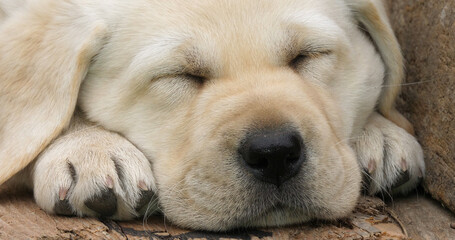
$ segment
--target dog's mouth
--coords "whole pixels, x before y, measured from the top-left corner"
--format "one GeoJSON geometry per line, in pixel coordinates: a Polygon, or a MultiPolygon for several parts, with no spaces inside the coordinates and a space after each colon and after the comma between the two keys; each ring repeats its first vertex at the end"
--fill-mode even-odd
{"type": "Polygon", "coordinates": [[[249,209],[244,217],[242,226],[257,227],[272,227],[292,225],[306,222],[316,217],[317,213],[325,211],[324,209],[320,209],[319,205],[315,204],[313,197],[308,193],[310,192],[302,182],[306,177],[301,175],[294,181],[289,181],[284,183],[283,186],[278,187],[274,186],[263,186],[267,184],[261,184],[252,195],[256,195],[255,202],[245,204],[244,208],[249,209]]]}
{"type": "Polygon", "coordinates": [[[261,214],[252,220],[247,224],[253,227],[274,227],[297,224],[311,220],[310,212],[303,209],[297,208],[293,208],[281,203],[279,203],[274,205],[268,209],[262,214],[261,214]]]}
{"type": "MultiPolygon", "coordinates": [[[[184,147],[157,155],[153,171],[157,173],[158,193],[163,211],[167,218],[176,224],[185,227],[202,230],[223,231],[236,228],[280,226],[300,223],[315,219],[335,218],[343,215],[352,209],[356,199],[357,183],[360,177],[352,150],[346,142],[337,143],[341,133],[335,132],[328,118],[337,116],[326,116],[315,108],[310,109],[310,104],[301,104],[288,95],[277,97],[273,95],[275,91],[270,90],[254,94],[249,98],[243,97],[238,100],[227,97],[222,98],[209,107],[202,105],[200,109],[211,109],[223,113],[218,117],[209,113],[199,114],[192,119],[197,126],[205,125],[190,132],[184,132],[186,137],[184,143],[192,143],[191,147],[184,147]],[[279,102],[279,106],[267,106],[262,99],[279,102]],[[216,107],[222,104],[230,104],[230,109],[221,111],[216,107]],[[283,103],[290,109],[282,108],[283,103]],[[240,101],[245,98],[251,101],[240,101]],[[243,107],[240,102],[246,102],[243,107]]],[[[301,95],[295,92],[295,99],[302,99],[301,95]]]]}
{"type": "Polygon", "coordinates": [[[249,149],[247,161],[239,156],[222,161],[215,157],[213,161],[209,158],[204,158],[197,167],[190,168],[181,178],[169,180],[173,185],[163,184],[158,188],[159,192],[161,208],[168,219],[180,226],[203,230],[220,231],[242,228],[269,227],[285,226],[303,223],[315,219],[333,219],[350,211],[357,195],[351,192],[343,193],[346,183],[350,183],[355,172],[345,171],[339,160],[343,153],[332,149],[331,153],[336,156],[315,152],[311,143],[306,144],[296,135],[295,131],[284,131],[284,133],[274,134],[263,132],[252,136],[256,137],[241,149],[249,149]],[[296,166],[294,154],[303,160],[296,166]],[[259,161],[252,158],[259,156],[259,161]],[[251,164],[262,161],[262,164],[251,164]],[[294,171],[294,165],[299,169],[294,171]],[[337,167],[337,171],[332,170],[337,167]]]}
{"type": "Polygon", "coordinates": [[[236,194],[226,188],[225,190],[219,189],[219,192],[225,192],[224,196],[220,198],[213,193],[211,194],[193,191],[185,194],[188,198],[184,200],[185,204],[177,211],[165,206],[162,209],[167,218],[176,223],[191,228],[216,231],[261,227],[272,227],[293,225],[309,221],[315,217],[313,209],[317,208],[306,194],[302,186],[298,187],[294,182],[286,182],[280,187],[267,183],[257,183],[255,184],[248,183],[249,187],[244,189],[243,193],[236,194]],[[192,220],[189,222],[181,222],[183,216],[188,214],[192,220]]]}
{"type": "Polygon", "coordinates": [[[288,203],[284,203],[280,201],[275,202],[277,203],[269,203],[267,207],[263,206],[259,207],[255,205],[248,206],[247,208],[249,208],[244,215],[237,216],[237,220],[227,224],[231,225],[226,227],[230,229],[243,228],[266,227],[278,227],[299,224],[309,221],[314,218],[314,214],[312,214],[308,207],[295,207],[288,203]]]}

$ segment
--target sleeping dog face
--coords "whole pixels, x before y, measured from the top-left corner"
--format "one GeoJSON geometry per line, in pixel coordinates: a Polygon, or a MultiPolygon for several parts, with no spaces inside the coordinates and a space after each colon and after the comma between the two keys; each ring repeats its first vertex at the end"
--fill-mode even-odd
{"type": "MultiPolygon", "coordinates": [[[[389,37],[390,32],[377,3],[368,1],[345,1],[324,0],[296,1],[134,1],[112,1],[111,5],[94,3],[78,6],[77,10],[92,11],[91,19],[77,24],[84,26],[74,44],[85,54],[78,54],[77,66],[67,71],[82,72],[78,78],[84,79],[78,94],[68,94],[66,106],[77,103],[89,119],[112,131],[120,133],[137,146],[151,162],[161,209],[168,219],[182,226],[199,229],[220,230],[249,226],[272,226],[296,223],[315,218],[333,219],[347,215],[353,208],[359,195],[361,172],[348,140],[358,132],[379,102],[379,108],[387,109],[397,92],[381,92],[385,70],[394,76],[393,68],[382,61],[393,59],[396,48],[391,50],[383,36],[389,37]],[[369,32],[369,36],[359,29],[357,19],[364,24],[369,32]]],[[[77,31],[71,27],[69,37],[78,35],[77,31]]],[[[56,129],[63,128],[64,124],[58,123],[56,129]]]]}
{"type": "Polygon", "coordinates": [[[217,229],[239,226],[289,224],[321,216],[340,217],[352,209],[359,194],[360,172],[348,140],[358,114],[357,109],[359,102],[367,109],[372,110],[379,93],[378,88],[366,94],[361,87],[368,81],[381,82],[383,67],[371,44],[358,31],[349,18],[348,9],[340,4],[321,1],[293,2],[248,2],[213,1],[188,4],[164,3],[146,10],[130,21],[125,19],[123,30],[115,33],[96,59],[82,88],[80,99],[81,106],[91,119],[110,129],[120,132],[138,146],[152,161],[161,207],[166,216],[179,224],[196,228],[207,226],[217,229]],[[144,21],[135,22],[138,17],[144,21]]]}

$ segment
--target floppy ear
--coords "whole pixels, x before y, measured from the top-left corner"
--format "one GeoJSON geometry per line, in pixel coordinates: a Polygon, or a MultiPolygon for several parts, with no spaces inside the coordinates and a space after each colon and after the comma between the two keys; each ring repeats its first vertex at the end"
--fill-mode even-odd
{"type": "Polygon", "coordinates": [[[17,11],[9,18],[0,23],[0,185],[27,165],[68,125],[74,111],[81,82],[85,78],[91,59],[100,50],[106,26],[98,19],[82,10],[80,6],[70,3],[75,1],[29,1],[28,5],[17,11]]]}
{"type": "Polygon", "coordinates": [[[388,119],[412,134],[414,133],[413,128],[409,121],[396,110],[395,105],[396,98],[400,92],[401,86],[404,76],[403,57],[397,40],[390,25],[382,0],[345,0],[353,12],[354,16],[370,35],[380,54],[384,62],[386,70],[382,91],[378,105],[380,113],[388,119]]]}

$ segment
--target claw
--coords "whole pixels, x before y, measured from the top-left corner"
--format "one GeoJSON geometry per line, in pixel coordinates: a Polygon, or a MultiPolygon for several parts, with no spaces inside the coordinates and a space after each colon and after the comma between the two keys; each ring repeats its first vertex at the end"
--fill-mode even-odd
{"type": "Polygon", "coordinates": [[[155,196],[154,192],[150,190],[148,191],[141,191],[141,197],[137,203],[135,210],[138,212],[141,212],[142,208],[150,203],[151,201],[155,196]]]}
{"type": "Polygon", "coordinates": [[[407,171],[407,164],[404,158],[403,160],[402,158],[400,166],[402,171],[405,172],[407,171]]]}
{"type": "Polygon", "coordinates": [[[69,189],[67,188],[61,187],[59,190],[59,200],[61,201],[65,200],[67,193],[69,189]]]}
{"type": "Polygon", "coordinates": [[[101,194],[95,196],[90,199],[89,199],[84,202],[87,207],[92,210],[98,213],[102,216],[104,217],[108,217],[114,215],[117,209],[117,199],[112,189],[103,189],[105,190],[101,190],[101,194]]]}
{"type": "Polygon", "coordinates": [[[373,173],[376,168],[376,164],[374,160],[370,160],[370,162],[368,164],[368,173],[371,174],[373,173]]]}
{"type": "Polygon", "coordinates": [[[72,208],[67,199],[63,200],[61,200],[56,203],[54,207],[54,212],[59,215],[70,216],[74,215],[72,208]]]}
{"type": "Polygon", "coordinates": [[[406,183],[410,180],[410,176],[409,171],[404,171],[406,172],[401,173],[401,175],[393,185],[393,188],[396,188],[406,183]]]}
{"type": "Polygon", "coordinates": [[[114,181],[112,177],[108,175],[106,178],[106,184],[109,189],[113,189],[114,185],[114,181]]]}
{"type": "Polygon", "coordinates": [[[140,180],[142,181],[139,181],[138,186],[141,190],[145,191],[149,191],[149,189],[144,181],[140,180]]]}

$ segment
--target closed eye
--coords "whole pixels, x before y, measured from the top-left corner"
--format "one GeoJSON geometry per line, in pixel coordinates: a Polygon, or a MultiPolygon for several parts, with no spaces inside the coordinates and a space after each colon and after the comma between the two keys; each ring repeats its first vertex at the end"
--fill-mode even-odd
{"type": "Polygon", "coordinates": [[[311,51],[300,53],[289,62],[289,66],[290,66],[293,68],[297,68],[303,64],[304,63],[313,59],[315,59],[325,55],[330,55],[332,52],[329,50],[325,50],[327,51],[311,51]]]}
{"type": "Polygon", "coordinates": [[[184,76],[184,78],[191,80],[198,84],[204,84],[207,80],[207,78],[203,76],[187,73],[182,75],[184,76]]]}
{"type": "Polygon", "coordinates": [[[301,63],[308,59],[309,56],[307,55],[300,54],[298,55],[289,62],[289,65],[294,68],[298,67],[301,63]]]}

